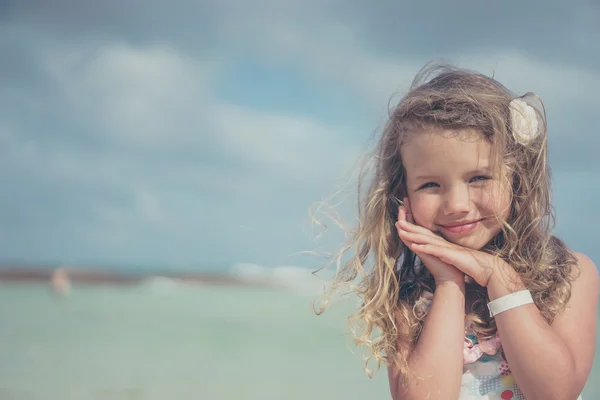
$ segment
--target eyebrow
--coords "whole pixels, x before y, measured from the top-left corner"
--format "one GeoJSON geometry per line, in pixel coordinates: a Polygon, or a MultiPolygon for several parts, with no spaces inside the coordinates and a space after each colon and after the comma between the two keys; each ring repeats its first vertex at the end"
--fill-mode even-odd
{"type": "Polygon", "coordinates": [[[430,180],[434,180],[439,177],[435,175],[419,175],[414,178],[417,181],[430,180]]]}
{"type": "MultiPolygon", "coordinates": [[[[481,174],[487,175],[491,175],[495,172],[490,168],[485,167],[487,168],[481,168],[474,170],[470,171],[465,175],[473,175],[475,176],[481,174]]],[[[414,179],[417,181],[434,180],[440,177],[438,176],[440,175],[417,175],[414,179]]]]}

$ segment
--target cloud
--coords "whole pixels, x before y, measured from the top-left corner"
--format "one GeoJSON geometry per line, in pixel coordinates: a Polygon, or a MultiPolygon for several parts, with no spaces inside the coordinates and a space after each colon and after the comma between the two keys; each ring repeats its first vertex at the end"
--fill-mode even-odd
{"type": "Polygon", "coordinates": [[[259,0],[243,3],[235,1],[204,1],[180,0],[169,3],[157,1],[123,3],[115,0],[86,4],[70,0],[55,0],[51,6],[42,1],[4,1],[0,21],[17,22],[39,30],[46,30],[62,37],[104,38],[108,40],[124,40],[136,46],[165,41],[185,48],[187,53],[224,53],[246,47],[250,43],[257,45],[269,40],[264,30],[277,29],[289,37],[296,36],[299,40],[312,35],[325,39],[333,37],[341,44],[348,42],[371,50],[376,57],[385,58],[391,54],[403,54],[412,58],[429,57],[433,54],[447,56],[459,53],[475,53],[493,49],[533,53],[545,62],[584,65],[598,70],[599,44],[595,39],[600,8],[595,2],[583,2],[574,7],[559,1],[546,2],[539,0],[523,4],[517,0],[512,0],[496,4],[476,4],[463,0],[451,3],[407,3],[388,0],[378,2],[376,6],[353,0],[297,1],[278,2],[273,0],[259,0]]]}
{"type": "Polygon", "coordinates": [[[205,88],[210,66],[188,60],[170,49],[164,47],[135,49],[123,44],[109,44],[91,51],[82,46],[68,48],[50,55],[45,61],[45,68],[49,76],[61,87],[64,106],[86,121],[91,129],[81,133],[95,135],[136,147],[181,146],[182,139],[188,143],[195,138],[198,142],[201,135],[189,133],[203,116],[202,104],[205,97],[205,88]]]}
{"type": "MultiPolygon", "coordinates": [[[[424,5],[384,2],[377,8],[357,2],[280,2],[265,0],[250,3],[206,1],[126,3],[110,1],[85,4],[69,0],[59,0],[50,7],[44,2],[4,2],[0,14],[0,43],[8,61],[0,64],[0,131],[1,159],[0,182],[12,195],[0,199],[0,240],[8,256],[61,260],[104,260],[185,264],[194,262],[288,264],[287,255],[311,247],[302,229],[309,203],[327,196],[357,163],[371,133],[384,119],[390,95],[407,90],[412,78],[425,62],[440,56],[495,76],[515,92],[537,91],[548,110],[552,161],[562,191],[582,191],[581,196],[597,197],[596,185],[565,186],[570,175],[600,168],[594,151],[600,144],[592,124],[600,81],[596,18],[599,9],[590,3],[577,8],[554,3],[520,5],[518,16],[510,3],[488,9],[441,4],[430,10],[424,5]],[[255,90],[280,95],[257,104],[256,98],[236,96],[235,88],[241,79],[253,81],[255,90]],[[248,66],[253,64],[265,77],[279,73],[287,78],[269,83],[248,66]],[[302,97],[282,108],[281,99],[302,92],[302,97]],[[333,108],[347,108],[333,116],[333,108]]],[[[564,231],[580,224],[588,229],[592,222],[580,221],[561,199],[564,231]]],[[[595,175],[584,175],[586,180],[597,182],[595,175]]]]}
{"type": "MultiPolygon", "coordinates": [[[[17,174],[30,189],[17,195],[24,196],[14,222],[37,230],[37,234],[18,246],[11,241],[15,238],[5,238],[7,246],[17,254],[37,253],[81,255],[65,243],[71,240],[93,243],[94,253],[109,252],[118,258],[131,258],[126,254],[140,254],[144,244],[153,243],[152,250],[143,250],[156,259],[167,260],[172,257],[182,260],[198,259],[198,246],[190,246],[183,252],[165,251],[177,241],[189,242],[200,226],[211,226],[211,238],[218,237],[231,228],[227,222],[222,230],[210,215],[235,215],[241,212],[227,209],[242,201],[244,210],[250,204],[258,207],[279,188],[290,190],[294,183],[327,179],[328,173],[318,166],[325,152],[342,134],[339,129],[307,118],[272,114],[222,103],[212,97],[206,83],[210,69],[173,51],[160,48],[140,49],[118,44],[95,50],[96,56],[92,57],[78,46],[65,48],[40,61],[48,79],[57,82],[60,90],[52,106],[57,115],[42,131],[22,125],[22,120],[5,113],[3,120],[9,128],[2,131],[2,142],[12,156],[4,161],[12,168],[4,170],[3,179],[10,182],[17,174]],[[50,225],[57,222],[61,225],[63,242],[54,245],[55,251],[31,245],[30,241],[43,242],[50,225]],[[52,200],[32,215],[32,198],[42,196],[52,200]],[[78,207],[67,207],[76,202],[78,207]]],[[[355,158],[353,143],[339,142],[337,152],[328,155],[329,161],[355,158]]],[[[242,216],[235,227],[242,226],[247,219],[242,216]]]]}
{"type": "Polygon", "coordinates": [[[418,2],[405,3],[386,0],[374,7],[359,1],[345,2],[340,19],[355,27],[357,34],[364,40],[364,47],[371,48],[377,56],[397,53],[427,56],[434,53],[447,58],[458,54],[481,53],[490,51],[528,53],[545,63],[575,66],[598,70],[599,44],[592,39],[597,33],[597,22],[600,15],[600,7],[595,2],[584,2],[575,7],[556,1],[545,2],[540,0],[524,3],[514,0],[494,4],[478,3],[462,0],[450,3],[440,2],[436,3],[418,2]]]}

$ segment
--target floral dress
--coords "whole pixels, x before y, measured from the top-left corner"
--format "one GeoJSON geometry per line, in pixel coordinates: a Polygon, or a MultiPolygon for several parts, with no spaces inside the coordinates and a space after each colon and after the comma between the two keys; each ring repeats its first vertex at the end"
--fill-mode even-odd
{"type": "MultiPolygon", "coordinates": [[[[493,338],[479,342],[470,327],[472,322],[467,319],[465,323],[465,335],[463,351],[463,370],[459,400],[527,400],[517,385],[508,364],[501,354],[501,341],[498,334],[493,338]]],[[[425,309],[429,308],[433,295],[426,291],[425,309]]],[[[582,400],[581,395],[577,400],[582,400]]]]}
{"type": "Polygon", "coordinates": [[[498,336],[480,343],[472,332],[466,332],[463,355],[463,370],[459,400],[525,400],[524,396],[518,387],[507,363],[500,354],[501,343],[498,336]]]}

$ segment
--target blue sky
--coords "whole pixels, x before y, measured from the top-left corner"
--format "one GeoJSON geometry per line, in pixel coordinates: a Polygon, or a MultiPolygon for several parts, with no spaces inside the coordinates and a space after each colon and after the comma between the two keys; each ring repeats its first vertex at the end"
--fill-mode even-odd
{"type": "Polygon", "coordinates": [[[25,262],[78,263],[175,268],[224,268],[236,263],[319,266],[320,258],[291,255],[304,250],[331,248],[341,236],[334,234],[322,244],[312,242],[307,210],[311,202],[322,200],[348,181],[374,130],[383,122],[391,95],[407,89],[414,74],[428,61],[441,58],[494,76],[515,92],[535,91],[544,100],[548,115],[551,158],[559,235],[574,249],[585,252],[599,264],[597,199],[600,195],[600,140],[595,122],[600,101],[600,6],[590,0],[573,7],[559,1],[516,2],[486,4],[431,2],[409,5],[394,1],[377,1],[377,7],[357,1],[276,0],[240,1],[121,1],[85,2],[57,0],[50,5],[42,1],[4,1],[0,7],[0,185],[0,257],[25,262]]]}

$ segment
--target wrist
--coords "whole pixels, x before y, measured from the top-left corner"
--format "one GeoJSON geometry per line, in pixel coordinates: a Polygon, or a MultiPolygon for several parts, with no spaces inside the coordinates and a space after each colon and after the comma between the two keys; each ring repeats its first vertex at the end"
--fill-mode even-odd
{"type": "Polygon", "coordinates": [[[495,317],[501,314],[506,311],[525,305],[535,303],[529,290],[522,290],[498,298],[493,300],[488,303],[488,307],[491,317],[495,317]]]}
{"type": "Polygon", "coordinates": [[[527,289],[524,284],[519,275],[508,263],[503,262],[496,268],[495,268],[488,281],[487,287],[488,295],[490,301],[503,296],[527,289]]]}
{"type": "Polygon", "coordinates": [[[440,288],[455,288],[460,290],[460,291],[464,293],[465,291],[465,282],[464,277],[460,279],[436,279],[435,282],[436,286],[436,290],[440,288]]]}

